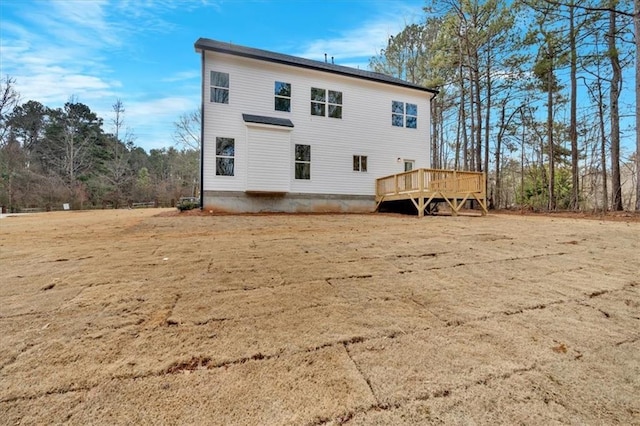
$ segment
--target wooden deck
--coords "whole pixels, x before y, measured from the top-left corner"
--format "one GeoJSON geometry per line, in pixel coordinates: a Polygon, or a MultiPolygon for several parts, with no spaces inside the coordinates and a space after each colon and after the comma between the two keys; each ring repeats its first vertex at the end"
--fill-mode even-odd
{"type": "Polygon", "coordinates": [[[425,211],[431,203],[446,202],[451,208],[453,215],[457,215],[466,200],[476,200],[480,206],[482,215],[487,215],[485,176],[483,172],[471,172],[450,170],[428,169],[418,169],[376,179],[376,211],[385,202],[410,199],[417,210],[420,217],[424,216],[425,211]]]}

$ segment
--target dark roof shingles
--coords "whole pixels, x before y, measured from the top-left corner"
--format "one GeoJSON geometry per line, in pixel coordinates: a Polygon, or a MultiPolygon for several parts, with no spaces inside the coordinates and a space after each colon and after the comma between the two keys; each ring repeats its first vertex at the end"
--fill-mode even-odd
{"type": "Polygon", "coordinates": [[[284,118],[271,117],[248,114],[242,114],[244,121],[252,123],[272,125],[286,127],[294,127],[294,126],[291,120],[284,118]]]}

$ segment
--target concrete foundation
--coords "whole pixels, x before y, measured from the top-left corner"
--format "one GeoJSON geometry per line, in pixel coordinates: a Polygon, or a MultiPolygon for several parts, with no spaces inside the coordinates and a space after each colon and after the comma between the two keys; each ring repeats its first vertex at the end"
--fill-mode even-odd
{"type": "Polygon", "coordinates": [[[204,191],[203,198],[203,209],[206,211],[234,213],[286,212],[293,213],[317,213],[321,212],[350,213],[364,213],[373,212],[375,208],[375,196],[323,194],[277,193],[256,193],[221,191],[204,191]]]}

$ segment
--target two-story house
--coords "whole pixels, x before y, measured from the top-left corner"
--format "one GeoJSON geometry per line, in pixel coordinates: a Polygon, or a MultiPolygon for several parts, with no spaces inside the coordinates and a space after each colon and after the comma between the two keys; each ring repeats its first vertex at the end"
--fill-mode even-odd
{"type": "Polygon", "coordinates": [[[430,150],[430,102],[437,91],[378,73],[201,38],[194,45],[201,58],[202,82],[201,177],[201,200],[204,210],[232,212],[282,211],[291,212],[343,211],[348,212],[372,211],[375,206],[375,182],[377,177],[429,166],[430,150]]]}

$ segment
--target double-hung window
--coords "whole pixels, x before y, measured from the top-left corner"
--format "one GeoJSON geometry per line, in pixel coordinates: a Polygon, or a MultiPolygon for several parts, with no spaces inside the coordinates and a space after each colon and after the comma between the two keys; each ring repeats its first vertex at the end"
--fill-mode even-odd
{"type": "Polygon", "coordinates": [[[210,102],[229,104],[229,74],[227,73],[215,71],[211,71],[210,76],[210,83],[211,87],[210,98],[210,102]]]}
{"type": "Polygon", "coordinates": [[[332,118],[337,118],[342,119],[342,92],[329,90],[328,93],[328,116],[332,118]]]}
{"type": "Polygon", "coordinates": [[[216,137],[216,175],[221,176],[234,176],[235,143],[233,138],[216,137]]]}
{"type": "Polygon", "coordinates": [[[310,149],[310,145],[303,145],[295,144],[295,179],[310,180],[310,170],[311,160],[310,149]]]}
{"type": "Polygon", "coordinates": [[[311,90],[311,115],[321,116],[325,116],[326,106],[326,90],[312,87],[311,90]]]}
{"type": "Polygon", "coordinates": [[[406,103],[405,106],[406,117],[405,118],[405,126],[408,128],[413,128],[413,129],[417,128],[417,105],[415,104],[406,103]]]}
{"type": "Polygon", "coordinates": [[[399,127],[413,128],[417,128],[417,104],[406,103],[398,101],[392,101],[392,126],[399,127]]]}
{"type": "Polygon", "coordinates": [[[354,155],[353,158],[353,171],[363,172],[367,172],[367,156],[358,155],[354,155]]]}
{"type": "Polygon", "coordinates": [[[278,111],[291,112],[291,84],[283,82],[276,81],[274,90],[275,98],[275,110],[278,111]]]}
{"type": "Polygon", "coordinates": [[[342,92],[311,87],[311,115],[322,116],[327,116],[333,118],[342,118],[342,92]]]}

